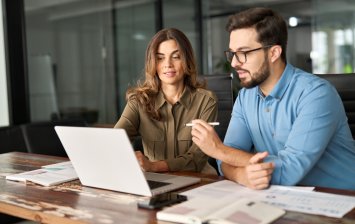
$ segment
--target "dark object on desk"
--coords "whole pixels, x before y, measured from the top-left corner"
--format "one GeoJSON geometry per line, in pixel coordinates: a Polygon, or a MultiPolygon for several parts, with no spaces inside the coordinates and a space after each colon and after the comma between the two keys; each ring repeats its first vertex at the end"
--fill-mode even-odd
{"type": "Polygon", "coordinates": [[[25,220],[17,217],[16,217],[4,214],[0,214],[0,224],[12,224],[21,223],[21,222],[25,220]]]}
{"type": "Polygon", "coordinates": [[[352,134],[353,137],[355,137],[355,73],[350,73],[352,74],[319,74],[318,76],[327,80],[336,88],[343,102],[347,117],[348,117],[348,121],[352,134]]]}
{"type": "Polygon", "coordinates": [[[176,193],[170,193],[172,192],[168,193],[165,193],[154,196],[146,199],[142,201],[138,201],[138,207],[142,208],[151,209],[156,209],[160,208],[174,204],[182,202],[187,200],[187,197],[183,195],[180,195],[176,193]]]}
{"type": "MultiPolygon", "coordinates": [[[[207,82],[207,88],[215,93],[218,99],[218,116],[217,121],[221,124],[214,127],[221,140],[223,141],[230,121],[233,107],[234,100],[233,95],[233,74],[216,74],[214,75],[204,75],[203,77],[207,82]]],[[[219,174],[216,161],[214,158],[209,158],[209,163],[216,169],[218,174],[219,174]]]]}
{"type": "Polygon", "coordinates": [[[87,126],[86,122],[82,120],[61,120],[63,121],[58,121],[38,122],[25,124],[21,126],[26,145],[28,152],[33,153],[49,155],[68,157],[54,129],[54,126],[87,126]]]}
{"type": "Polygon", "coordinates": [[[12,152],[13,151],[23,152],[27,152],[26,147],[26,146],[21,129],[19,126],[7,126],[5,127],[0,127],[0,153],[12,152]]]}

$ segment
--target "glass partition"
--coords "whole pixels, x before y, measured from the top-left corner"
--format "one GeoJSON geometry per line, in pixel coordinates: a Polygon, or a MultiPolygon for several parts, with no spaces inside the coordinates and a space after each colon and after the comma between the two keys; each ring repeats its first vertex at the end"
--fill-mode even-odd
{"type": "Polygon", "coordinates": [[[335,73],[353,73],[355,64],[354,51],[355,13],[355,1],[329,1],[313,0],[313,6],[315,10],[313,23],[312,42],[312,53],[313,71],[318,74],[335,73]]]}
{"type": "Polygon", "coordinates": [[[0,127],[2,126],[6,126],[10,124],[9,117],[9,108],[8,99],[6,69],[5,53],[4,38],[4,33],[3,18],[2,1],[0,1],[0,127]]]}
{"type": "Polygon", "coordinates": [[[125,94],[128,87],[136,84],[137,80],[144,76],[144,69],[145,51],[149,41],[156,31],[155,24],[155,1],[127,1],[125,4],[119,1],[115,5],[114,9],[115,15],[115,37],[116,49],[115,49],[117,72],[116,70],[117,100],[118,110],[119,114],[122,112],[126,103],[125,94]]]}
{"type": "MultiPolygon", "coordinates": [[[[184,32],[187,37],[191,43],[197,60],[201,58],[200,51],[201,50],[200,45],[202,39],[199,32],[200,27],[199,20],[201,18],[197,18],[198,9],[199,5],[196,3],[199,1],[183,0],[170,0],[168,1],[163,1],[163,26],[167,28],[172,27],[176,28],[184,32]]],[[[201,67],[199,62],[197,67],[201,67]]]]}
{"type": "Polygon", "coordinates": [[[145,50],[149,41],[156,31],[162,27],[176,27],[186,34],[193,46],[201,74],[214,74],[230,72],[230,68],[223,55],[229,44],[229,34],[224,30],[229,15],[250,7],[261,6],[269,7],[279,12],[289,23],[289,42],[287,52],[288,62],[307,71],[317,73],[347,73],[354,72],[355,61],[354,50],[355,1],[309,0],[250,1],[188,0],[54,0],[50,1],[34,0],[24,0],[27,48],[28,76],[31,121],[63,119],[83,119],[90,123],[116,123],[126,103],[125,92],[130,85],[135,85],[137,80],[144,75],[144,64],[145,50]]]}
{"type": "Polygon", "coordinates": [[[83,0],[69,1],[65,0],[49,1],[29,0],[25,2],[26,12],[27,50],[30,105],[31,111],[31,121],[66,119],[83,119],[90,123],[112,123],[116,122],[125,105],[125,93],[129,85],[134,85],[139,77],[143,74],[145,50],[148,42],[155,32],[155,0],[125,0],[121,1],[101,0],[83,0]]]}
{"type": "Polygon", "coordinates": [[[115,78],[113,66],[112,0],[62,1],[42,1],[30,0],[24,1],[25,5],[28,69],[30,106],[31,112],[31,121],[65,119],[83,119],[90,123],[113,121],[117,118],[115,91],[115,78]]]}

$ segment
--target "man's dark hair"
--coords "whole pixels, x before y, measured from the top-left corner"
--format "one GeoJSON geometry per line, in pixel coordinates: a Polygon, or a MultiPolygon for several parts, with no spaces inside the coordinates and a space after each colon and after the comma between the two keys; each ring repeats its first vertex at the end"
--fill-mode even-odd
{"type": "Polygon", "coordinates": [[[288,33],[287,32],[287,25],[285,21],[280,14],[270,9],[266,8],[252,8],[247,10],[237,13],[229,17],[229,19],[226,28],[229,33],[236,29],[251,28],[255,28],[258,35],[258,40],[263,46],[272,45],[280,45],[282,49],[281,58],[286,64],[286,53],[288,33]]]}

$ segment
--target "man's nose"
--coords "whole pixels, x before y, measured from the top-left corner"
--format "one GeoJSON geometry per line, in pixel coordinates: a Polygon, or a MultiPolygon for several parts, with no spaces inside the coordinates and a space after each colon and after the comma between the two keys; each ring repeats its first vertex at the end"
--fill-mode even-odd
{"type": "Polygon", "coordinates": [[[237,55],[234,55],[231,62],[231,67],[235,68],[235,67],[240,66],[244,63],[239,62],[239,61],[236,56],[237,55]]]}

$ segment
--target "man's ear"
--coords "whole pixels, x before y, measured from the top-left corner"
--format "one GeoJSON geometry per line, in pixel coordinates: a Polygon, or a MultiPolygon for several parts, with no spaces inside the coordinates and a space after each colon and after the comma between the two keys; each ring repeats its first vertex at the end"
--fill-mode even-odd
{"type": "Polygon", "coordinates": [[[272,63],[273,62],[274,62],[281,57],[282,49],[280,45],[275,45],[271,47],[269,53],[270,54],[269,57],[272,63]]]}

